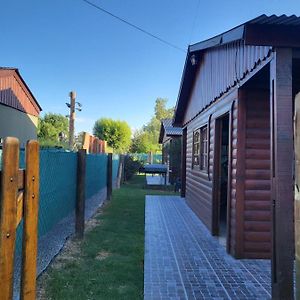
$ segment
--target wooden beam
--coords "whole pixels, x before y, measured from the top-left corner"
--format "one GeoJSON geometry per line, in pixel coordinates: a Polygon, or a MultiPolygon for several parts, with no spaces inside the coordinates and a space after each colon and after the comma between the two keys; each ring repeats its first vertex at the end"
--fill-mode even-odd
{"type": "Polygon", "coordinates": [[[16,229],[17,207],[18,175],[19,165],[19,141],[15,138],[8,137],[4,140],[2,158],[2,169],[1,184],[0,191],[1,189],[0,204],[0,279],[0,286],[1,300],[11,300],[13,295],[14,255],[15,247],[16,229]]]}
{"type": "Polygon", "coordinates": [[[287,26],[277,25],[255,24],[247,24],[245,30],[245,35],[244,37],[246,45],[269,46],[282,47],[300,47],[300,35],[299,37],[300,26],[287,26]]]}
{"type": "Polygon", "coordinates": [[[300,299],[300,93],[296,96],[295,101],[294,124],[294,142],[295,164],[295,206],[294,204],[295,210],[295,235],[296,271],[296,299],[300,299]]]}
{"type": "Polygon", "coordinates": [[[84,232],[84,223],[85,217],[84,219],[85,211],[85,188],[86,166],[86,150],[84,149],[80,149],[77,154],[77,177],[76,210],[76,215],[75,228],[76,236],[79,238],[83,238],[84,232]]]}
{"type": "Polygon", "coordinates": [[[270,88],[271,92],[270,97],[271,105],[271,175],[272,219],[272,299],[294,299],[293,286],[294,245],[293,214],[293,202],[294,198],[293,191],[293,110],[292,87],[292,49],[286,48],[275,48],[274,57],[270,63],[270,88]]]}
{"type": "Polygon", "coordinates": [[[186,191],[186,160],[187,142],[187,130],[186,126],[183,130],[182,138],[181,159],[181,197],[185,197],[186,191]]]}
{"type": "MultiPolygon", "coordinates": [[[[19,168],[18,175],[18,189],[20,190],[24,189],[25,172],[25,170],[21,169],[20,170],[19,168]]],[[[0,169],[0,175],[1,177],[2,172],[0,169]]]]}
{"type": "Polygon", "coordinates": [[[244,218],[245,210],[244,212],[245,192],[245,180],[246,158],[246,150],[245,152],[246,144],[246,103],[247,99],[245,90],[239,89],[238,96],[238,103],[237,132],[237,148],[236,187],[236,225],[235,223],[236,235],[235,239],[236,243],[235,248],[231,247],[232,254],[237,258],[243,257],[244,253],[244,218]]]}
{"type": "Polygon", "coordinates": [[[35,300],[36,294],[36,280],[37,258],[38,234],[38,218],[39,196],[39,145],[37,141],[32,140],[27,142],[26,149],[26,167],[25,180],[24,203],[24,227],[23,231],[22,264],[21,287],[21,300],[35,300]]]}

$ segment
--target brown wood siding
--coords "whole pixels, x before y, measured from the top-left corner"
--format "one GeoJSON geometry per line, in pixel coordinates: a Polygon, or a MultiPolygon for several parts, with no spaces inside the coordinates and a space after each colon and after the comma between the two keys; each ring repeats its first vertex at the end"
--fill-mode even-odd
{"type": "Polygon", "coordinates": [[[2,104],[16,109],[23,112],[30,114],[34,116],[39,116],[40,110],[22,82],[18,77],[14,71],[10,70],[0,70],[0,104],[2,104]]]}
{"type": "MultiPolygon", "coordinates": [[[[196,118],[187,128],[187,149],[186,172],[186,199],[189,205],[198,216],[205,224],[211,231],[212,205],[212,182],[209,180],[207,171],[200,171],[198,166],[193,168],[192,165],[193,131],[208,123],[198,122],[201,120],[196,118]]],[[[213,130],[211,130],[210,135],[210,144],[212,147],[213,139],[213,130]]]]}
{"type": "Polygon", "coordinates": [[[242,82],[246,77],[250,77],[252,72],[267,63],[266,60],[271,52],[271,48],[267,46],[257,46],[245,45],[243,41],[238,41],[214,48],[211,48],[204,52],[199,61],[198,68],[192,90],[189,99],[183,122],[183,124],[187,124],[192,119],[200,112],[222,96],[224,94],[237,85],[237,82],[242,82]]]}
{"type": "Polygon", "coordinates": [[[215,119],[230,111],[232,102],[237,96],[237,92],[233,91],[221,100],[217,102],[204,112],[192,121],[186,126],[187,130],[186,162],[186,188],[185,195],[187,203],[208,228],[212,233],[212,225],[213,205],[212,201],[213,193],[213,167],[214,151],[215,129],[215,119]],[[208,155],[209,159],[208,170],[204,171],[192,167],[192,154],[193,132],[204,125],[208,125],[209,131],[209,136],[208,155]]]}
{"type": "Polygon", "coordinates": [[[228,231],[229,229],[229,233],[227,236],[229,239],[229,244],[227,247],[228,251],[233,255],[235,255],[236,251],[236,205],[237,201],[236,196],[236,183],[237,165],[236,160],[237,162],[237,128],[238,108],[237,101],[234,101],[232,108],[231,117],[230,119],[231,123],[230,129],[231,131],[231,138],[230,145],[229,162],[231,173],[229,177],[231,182],[229,184],[229,194],[228,192],[229,197],[228,201],[229,209],[228,207],[229,213],[229,218],[228,222],[229,226],[228,231]]]}
{"type": "Polygon", "coordinates": [[[244,206],[244,219],[243,217],[244,228],[243,257],[248,258],[269,258],[271,249],[271,193],[270,180],[271,176],[270,171],[270,113],[269,92],[260,90],[251,89],[245,92],[246,118],[245,143],[245,161],[244,206]]]}

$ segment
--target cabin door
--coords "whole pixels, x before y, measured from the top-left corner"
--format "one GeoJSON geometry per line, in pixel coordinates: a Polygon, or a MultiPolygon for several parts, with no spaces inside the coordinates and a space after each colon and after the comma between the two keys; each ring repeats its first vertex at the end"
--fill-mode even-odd
{"type": "Polygon", "coordinates": [[[214,184],[213,210],[213,235],[219,236],[219,241],[222,245],[226,246],[226,239],[228,227],[227,212],[227,199],[228,177],[228,168],[229,146],[229,113],[216,120],[216,132],[214,160],[214,179],[213,186],[214,184]]]}

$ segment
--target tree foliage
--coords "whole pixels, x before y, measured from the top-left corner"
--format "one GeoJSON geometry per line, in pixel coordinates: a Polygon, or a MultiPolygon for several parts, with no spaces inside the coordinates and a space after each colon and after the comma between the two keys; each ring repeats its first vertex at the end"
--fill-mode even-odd
{"type": "Polygon", "coordinates": [[[94,135],[103,140],[107,141],[108,146],[113,147],[114,151],[120,153],[127,152],[130,146],[131,140],[131,130],[129,126],[126,121],[115,120],[108,118],[101,118],[95,122],[93,133],[94,135]]]}
{"type": "Polygon", "coordinates": [[[160,128],[161,124],[161,120],[167,118],[172,118],[174,113],[174,108],[167,108],[166,106],[168,100],[163,98],[157,98],[155,104],[154,111],[154,115],[148,123],[144,125],[142,129],[135,132],[132,141],[131,152],[136,153],[140,153],[155,152],[161,150],[161,146],[158,143],[160,128]]]}
{"type": "Polygon", "coordinates": [[[69,123],[68,118],[60,114],[48,113],[43,117],[39,119],[38,128],[38,138],[42,145],[57,146],[62,146],[61,141],[59,141],[59,135],[62,131],[67,140],[68,134],[68,129],[69,123]]]}

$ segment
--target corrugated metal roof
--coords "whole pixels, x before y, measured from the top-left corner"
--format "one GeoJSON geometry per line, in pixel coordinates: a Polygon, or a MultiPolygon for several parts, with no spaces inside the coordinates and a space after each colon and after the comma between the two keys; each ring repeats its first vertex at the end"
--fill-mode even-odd
{"type": "Polygon", "coordinates": [[[167,136],[178,135],[182,135],[182,128],[178,127],[174,127],[172,124],[172,119],[164,119],[163,118],[162,123],[164,127],[165,133],[167,136]]]}
{"type": "Polygon", "coordinates": [[[280,25],[299,26],[300,24],[300,17],[299,17],[295,15],[288,16],[284,14],[280,16],[274,15],[268,16],[264,14],[260,16],[245,23],[246,24],[257,24],[264,25],[262,24],[275,25],[280,25]]]}
{"type": "Polygon", "coordinates": [[[300,26],[300,17],[294,15],[290,16],[284,15],[279,16],[275,15],[268,16],[264,14],[260,16],[246,22],[227,31],[223,33],[206,40],[199,42],[189,46],[189,53],[197,51],[203,50],[217,46],[223,45],[235,41],[240,40],[244,38],[245,28],[248,24],[266,25],[300,26]]]}
{"type": "Polygon", "coordinates": [[[174,127],[172,124],[173,120],[171,119],[163,119],[161,122],[161,124],[159,136],[159,143],[163,143],[165,136],[169,137],[176,136],[181,136],[182,134],[182,128],[178,127],[174,127]]]}
{"type": "MultiPolygon", "coordinates": [[[[177,125],[181,125],[184,117],[194,81],[201,61],[201,68],[208,52],[216,51],[221,53],[227,46],[228,50],[233,44],[240,44],[241,54],[237,46],[235,55],[229,58],[234,60],[234,64],[228,67],[237,69],[238,66],[242,66],[243,60],[247,65],[246,73],[252,71],[253,63],[253,58],[255,67],[268,56],[269,52],[265,55],[261,56],[265,51],[274,47],[285,47],[296,48],[300,47],[300,17],[293,15],[292,16],[282,15],[278,16],[274,15],[269,16],[265,15],[261,15],[219,35],[198,43],[189,46],[182,77],[174,117],[173,124],[177,125]],[[193,56],[197,60],[195,65],[191,59],[193,56]],[[239,53],[241,57],[237,61],[239,53]]],[[[232,87],[232,84],[223,84],[221,93],[215,93],[209,96],[206,102],[211,103],[218,97],[232,87]]],[[[243,76],[237,78],[236,74],[233,81],[237,81],[243,78],[243,76]]],[[[244,68],[239,67],[238,71],[245,72],[244,68]]],[[[218,62],[218,59],[214,59],[213,63],[218,62]]]]}
{"type": "Polygon", "coordinates": [[[13,107],[21,111],[25,111],[34,115],[36,114],[38,115],[42,109],[38,102],[21,75],[18,68],[10,67],[0,67],[0,78],[2,78],[0,84],[0,88],[1,96],[0,103],[13,107]],[[14,86],[15,90],[13,91],[20,96],[21,98],[17,100],[16,95],[13,95],[11,90],[14,86]],[[26,94],[26,99],[21,96],[22,92],[26,94]],[[19,88],[19,84],[23,85],[22,88],[19,88]],[[28,100],[30,101],[33,107],[30,106],[28,100]],[[10,80],[6,80],[5,78],[6,77],[10,80]],[[1,77],[4,76],[4,78],[1,77]],[[15,80],[12,79],[15,78],[15,80]],[[18,84],[15,83],[18,82],[18,84]]]}

